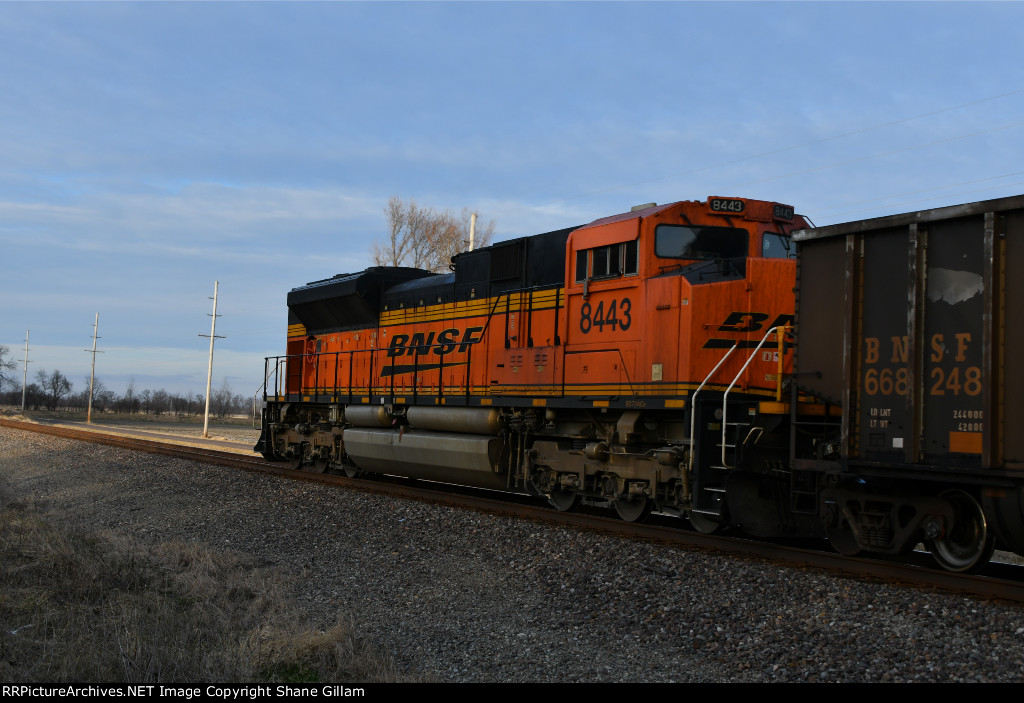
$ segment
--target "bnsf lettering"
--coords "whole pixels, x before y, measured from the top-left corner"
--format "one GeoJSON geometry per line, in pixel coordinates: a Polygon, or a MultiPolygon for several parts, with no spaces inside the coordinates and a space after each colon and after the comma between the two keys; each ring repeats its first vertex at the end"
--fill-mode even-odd
{"type": "MultiPolygon", "coordinates": [[[[794,318],[792,314],[779,314],[771,324],[766,325],[765,321],[769,319],[769,314],[760,312],[734,311],[729,314],[716,330],[720,332],[735,333],[755,333],[764,330],[786,326],[792,326],[794,318]]],[[[703,346],[704,349],[729,349],[737,344],[742,348],[753,348],[757,346],[758,341],[748,339],[737,342],[735,338],[720,338],[712,337],[707,340],[703,346]]],[[[787,349],[792,348],[792,342],[788,341],[784,343],[787,349]]]]}
{"type": "MultiPolygon", "coordinates": [[[[908,336],[890,336],[891,348],[890,362],[895,363],[907,363],[908,357],[908,336]]],[[[942,362],[949,351],[943,334],[937,333],[930,338],[930,348],[929,359],[933,362],[942,362]]],[[[880,357],[880,340],[876,337],[865,337],[864,362],[868,364],[878,363],[880,357]]],[[[972,334],[966,333],[954,333],[956,353],[954,359],[958,362],[966,361],[968,347],[972,340],[972,334]]]]}
{"type": "Polygon", "coordinates": [[[473,327],[465,330],[462,334],[461,341],[459,341],[460,329],[446,329],[438,334],[434,332],[413,334],[410,342],[410,335],[402,334],[397,334],[392,337],[388,350],[388,358],[430,353],[441,356],[451,353],[457,348],[459,352],[466,352],[472,344],[480,341],[478,334],[483,331],[483,327],[473,327]]]}
{"type": "MultiPolygon", "coordinates": [[[[751,312],[731,312],[717,330],[723,332],[734,332],[739,333],[754,332],[766,329],[763,324],[769,317],[767,313],[751,312]]],[[[778,316],[772,324],[768,325],[767,329],[792,324],[794,315],[783,314],[778,316]]]]}
{"type": "MultiPolygon", "coordinates": [[[[450,353],[456,348],[456,341],[458,333],[458,329],[449,329],[441,332],[438,336],[438,355],[444,355],[450,353]]],[[[477,328],[471,328],[475,330],[477,328]]]]}
{"type": "MultiPolygon", "coordinates": [[[[983,389],[981,367],[966,364],[972,336],[969,332],[953,333],[952,349],[948,347],[946,338],[941,332],[931,336],[929,342],[928,361],[943,366],[934,366],[927,372],[928,380],[927,393],[932,396],[959,395],[979,396],[983,389]],[[950,364],[949,356],[957,363],[950,364]]],[[[883,363],[886,358],[890,364],[907,364],[909,357],[909,344],[907,336],[891,336],[889,340],[891,353],[886,354],[880,339],[876,337],[864,337],[863,361],[865,368],[862,379],[864,392],[868,395],[890,395],[907,396],[910,391],[910,373],[907,367],[876,369],[875,364],[883,363]]]]}

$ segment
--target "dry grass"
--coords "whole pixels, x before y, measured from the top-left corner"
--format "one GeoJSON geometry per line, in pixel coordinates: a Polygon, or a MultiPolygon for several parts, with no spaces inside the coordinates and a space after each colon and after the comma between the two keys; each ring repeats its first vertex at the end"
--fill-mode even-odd
{"type": "Polygon", "coordinates": [[[281,572],[250,563],[234,554],[178,542],[165,542],[150,551],[122,536],[81,534],[45,522],[38,506],[26,501],[12,502],[0,497],[0,682],[98,681],[136,683],[175,682],[375,682],[408,680],[383,657],[365,647],[344,617],[326,632],[309,628],[300,609],[280,599],[293,585],[281,572]]]}

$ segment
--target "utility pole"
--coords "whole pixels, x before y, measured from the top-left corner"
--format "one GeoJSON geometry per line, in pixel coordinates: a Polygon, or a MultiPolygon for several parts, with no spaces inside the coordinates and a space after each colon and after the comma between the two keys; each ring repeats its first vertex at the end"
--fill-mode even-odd
{"type": "MultiPolygon", "coordinates": [[[[219,281],[215,281],[215,289],[213,299],[213,306],[210,340],[209,362],[208,369],[208,377],[206,389],[206,403],[205,408],[203,437],[208,439],[208,426],[210,403],[214,346],[215,339],[219,337],[215,334],[215,330],[217,314],[217,302],[219,281]]],[[[199,336],[203,337],[208,336],[200,334],[199,336]]]]}
{"type": "MultiPolygon", "coordinates": [[[[92,362],[90,378],[89,397],[87,415],[87,423],[91,423],[91,416],[93,397],[93,392],[95,372],[95,362],[97,353],[103,353],[102,351],[97,352],[98,326],[98,320],[99,314],[97,311],[95,319],[93,340],[92,351],[92,362]]],[[[86,352],[91,351],[87,349],[86,352]]]]}
{"type": "Polygon", "coordinates": [[[23,389],[21,409],[22,414],[24,414],[26,405],[27,373],[27,368],[29,361],[28,357],[29,347],[29,334],[30,330],[26,330],[25,350],[24,363],[23,385],[23,389]]]}

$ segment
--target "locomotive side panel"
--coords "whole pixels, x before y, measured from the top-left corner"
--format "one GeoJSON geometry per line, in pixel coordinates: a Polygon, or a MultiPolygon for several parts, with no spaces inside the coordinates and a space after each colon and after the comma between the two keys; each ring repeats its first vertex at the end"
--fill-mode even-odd
{"type": "Polygon", "coordinates": [[[647,281],[647,307],[650,324],[654,333],[646,336],[645,357],[640,363],[642,380],[650,382],[652,388],[661,388],[667,395],[681,395],[684,389],[679,386],[681,357],[680,329],[689,329],[689,306],[682,304],[682,295],[680,289],[681,276],[658,276],[647,281]]]}

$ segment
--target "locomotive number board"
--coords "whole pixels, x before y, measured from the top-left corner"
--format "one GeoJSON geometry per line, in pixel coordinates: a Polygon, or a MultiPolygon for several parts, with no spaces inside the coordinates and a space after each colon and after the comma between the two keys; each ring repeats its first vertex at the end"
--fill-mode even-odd
{"type": "Polygon", "coordinates": [[[712,198],[709,202],[710,209],[715,212],[723,212],[739,214],[744,212],[745,208],[745,201],[738,199],[712,198]]]}
{"type": "Polygon", "coordinates": [[[778,204],[774,204],[773,209],[773,219],[780,219],[790,221],[794,218],[794,208],[790,206],[778,204]]]}

